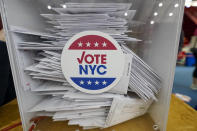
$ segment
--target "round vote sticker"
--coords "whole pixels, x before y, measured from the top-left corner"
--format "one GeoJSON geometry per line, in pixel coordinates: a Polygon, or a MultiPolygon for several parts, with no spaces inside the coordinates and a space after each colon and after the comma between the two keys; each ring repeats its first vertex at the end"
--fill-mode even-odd
{"type": "Polygon", "coordinates": [[[105,92],[114,87],[119,81],[123,74],[125,59],[125,57],[117,41],[107,34],[97,31],[84,31],[73,36],[65,45],[62,52],[61,59],[61,63],[62,71],[67,81],[75,88],[81,91],[86,93],[95,94],[105,92]]]}

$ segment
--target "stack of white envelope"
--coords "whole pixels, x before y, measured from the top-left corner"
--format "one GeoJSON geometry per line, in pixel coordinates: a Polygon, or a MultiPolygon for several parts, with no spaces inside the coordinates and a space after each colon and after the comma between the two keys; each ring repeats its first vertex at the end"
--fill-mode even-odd
{"type": "MultiPolygon", "coordinates": [[[[142,99],[147,100],[152,99],[156,100],[156,95],[159,91],[161,86],[161,81],[158,75],[144,62],[126,46],[122,45],[121,47],[125,53],[127,60],[124,68],[129,70],[125,70],[123,75],[119,83],[113,88],[109,91],[109,92],[121,94],[127,94],[128,91],[134,92],[139,95],[142,99]],[[129,67],[130,69],[127,68],[129,67]]],[[[63,85],[70,89],[71,88],[72,89],[71,85],[70,85],[64,77],[61,68],[60,60],[61,58],[61,52],[59,51],[50,51],[44,50],[44,51],[37,54],[38,56],[34,58],[37,62],[35,64],[28,67],[25,70],[33,79],[46,80],[48,81],[59,82],[61,86],[63,85]]],[[[32,92],[33,91],[38,91],[40,87],[31,87],[32,92]]],[[[45,86],[40,86],[42,87],[46,86],[44,85],[45,86]]]]}
{"type": "Polygon", "coordinates": [[[28,112],[37,112],[37,115],[42,116],[51,116],[56,121],[69,120],[69,125],[81,125],[84,129],[97,128],[103,128],[111,126],[142,115],[147,112],[148,108],[156,97],[161,87],[161,81],[159,77],[150,66],[149,66],[132,51],[126,46],[126,42],[138,42],[139,40],[128,35],[127,33],[132,31],[128,27],[128,20],[132,19],[135,14],[135,10],[129,10],[132,4],[124,3],[66,3],[66,8],[51,8],[55,12],[52,14],[41,14],[41,16],[45,18],[46,22],[50,24],[46,30],[46,32],[39,32],[24,28],[25,27],[10,27],[10,30],[20,38],[17,44],[19,50],[25,50],[30,52],[34,51],[35,57],[29,58],[34,60],[34,64],[25,68],[24,71],[34,80],[41,82],[40,86],[31,86],[29,89],[37,95],[46,95],[41,102],[31,108],[28,112]],[[106,33],[112,36],[120,45],[125,55],[126,60],[125,63],[125,69],[122,77],[119,83],[109,91],[105,93],[90,95],[92,94],[86,94],[78,91],[67,82],[62,73],[61,66],[61,52],[67,41],[74,35],[82,31],[86,31],[89,30],[94,30],[106,33]]]}
{"type": "Polygon", "coordinates": [[[72,91],[67,90],[67,92],[59,93],[58,94],[54,93],[53,95],[48,97],[44,99],[38,104],[29,110],[29,112],[37,112],[37,116],[51,116],[54,121],[62,121],[69,120],[68,125],[77,125],[81,126],[85,129],[94,128],[105,128],[125,121],[136,117],[145,114],[152,101],[153,100],[144,101],[138,97],[134,94],[130,93],[127,95],[121,95],[110,93],[104,93],[95,95],[82,93],[76,90],[70,90],[72,91]]]}
{"type": "Polygon", "coordinates": [[[129,35],[126,34],[132,31],[128,29],[128,21],[134,17],[136,10],[128,10],[131,8],[131,4],[125,3],[88,3],[90,4],[84,3],[66,3],[66,8],[52,8],[55,12],[52,14],[41,14],[41,16],[45,18],[46,22],[51,24],[45,29],[50,33],[42,33],[34,31],[29,33],[28,29],[23,28],[23,29],[15,27],[10,28],[12,31],[22,33],[39,35],[42,41],[22,41],[18,44],[20,49],[38,50],[43,49],[58,50],[64,48],[65,44],[71,37],[77,33],[84,31],[91,30],[100,31],[106,33],[110,35],[115,39],[116,39],[119,44],[125,44],[126,41],[136,42],[141,40],[127,36],[129,35]]]}

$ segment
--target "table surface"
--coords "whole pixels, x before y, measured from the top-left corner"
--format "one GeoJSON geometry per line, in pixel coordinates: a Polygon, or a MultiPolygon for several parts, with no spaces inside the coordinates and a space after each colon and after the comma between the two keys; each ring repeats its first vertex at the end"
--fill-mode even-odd
{"type": "MultiPolygon", "coordinates": [[[[169,114],[168,118],[167,131],[197,131],[197,111],[196,111],[188,105],[181,100],[172,95],[169,114]]],[[[22,129],[21,125],[20,124],[20,118],[18,110],[18,106],[16,100],[15,100],[2,107],[0,107],[0,131],[4,131],[2,129],[11,128],[13,128],[8,131],[21,131],[22,129]]],[[[142,116],[128,121],[118,125],[102,130],[103,131],[153,131],[152,127],[154,123],[148,114],[146,114],[142,116]]],[[[67,129],[66,131],[72,131],[77,130],[82,131],[81,127],[75,126],[67,126],[66,122],[53,122],[53,124],[52,125],[52,120],[48,118],[45,118],[39,122],[36,128],[37,129],[41,131],[55,131],[53,130],[60,131],[65,131],[65,128],[67,129]]],[[[99,129],[95,129],[97,130],[87,130],[90,131],[99,131],[99,129]]]]}

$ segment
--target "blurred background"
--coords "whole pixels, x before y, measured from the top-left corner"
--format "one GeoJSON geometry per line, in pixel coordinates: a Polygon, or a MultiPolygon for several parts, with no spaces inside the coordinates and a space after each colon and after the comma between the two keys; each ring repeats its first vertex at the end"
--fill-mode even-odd
{"type": "Polygon", "coordinates": [[[172,92],[189,104],[189,105],[195,109],[197,109],[197,68],[196,70],[197,64],[197,15],[197,0],[186,0],[185,7],[185,9],[183,21],[181,36],[180,37],[179,50],[177,58],[177,63],[174,80],[174,83],[172,92]]]}

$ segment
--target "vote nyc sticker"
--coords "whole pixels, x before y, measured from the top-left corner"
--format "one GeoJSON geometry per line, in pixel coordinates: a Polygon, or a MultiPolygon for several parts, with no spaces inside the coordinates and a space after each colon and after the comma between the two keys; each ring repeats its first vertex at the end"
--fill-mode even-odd
{"type": "Polygon", "coordinates": [[[125,59],[125,57],[117,41],[107,34],[97,31],[84,31],[73,36],[65,45],[62,52],[61,59],[61,63],[62,71],[67,81],[75,88],[81,91],[86,93],[95,94],[105,92],[114,87],[118,83],[120,79],[123,74],[125,59]]]}

